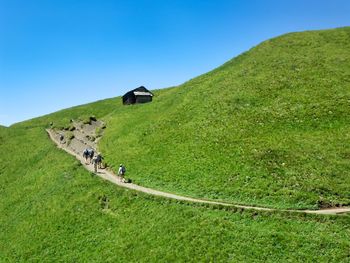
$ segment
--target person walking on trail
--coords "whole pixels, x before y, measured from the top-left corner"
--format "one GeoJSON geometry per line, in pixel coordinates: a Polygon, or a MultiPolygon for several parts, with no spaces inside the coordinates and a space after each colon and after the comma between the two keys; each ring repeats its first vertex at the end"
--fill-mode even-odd
{"type": "Polygon", "coordinates": [[[102,160],[104,159],[102,155],[100,154],[102,153],[98,153],[96,157],[96,161],[99,169],[100,168],[101,170],[102,166],[102,160]]]}
{"type": "Polygon", "coordinates": [[[89,154],[89,150],[87,147],[85,150],[84,148],[83,155],[84,160],[85,158],[85,162],[87,165],[87,161],[90,155],[89,154]]]}
{"type": "Polygon", "coordinates": [[[97,160],[97,156],[96,156],[92,159],[92,163],[94,167],[94,172],[97,173],[98,164],[97,160]]]}
{"type": "Polygon", "coordinates": [[[92,163],[92,160],[94,156],[94,150],[91,148],[86,148],[83,152],[83,156],[85,159],[86,164],[88,164],[92,163]]]}
{"type": "Polygon", "coordinates": [[[92,162],[94,155],[94,151],[91,147],[90,149],[89,147],[88,152],[90,160],[90,164],[92,162]]]}
{"type": "Polygon", "coordinates": [[[92,160],[93,166],[94,164],[94,170],[96,174],[99,167],[100,170],[101,168],[102,170],[102,160],[104,159],[100,153],[98,153],[92,160]]]}
{"type": "Polygon", "coordinates": [[[124,165],[122,164],[121,163],[118,170],[118,174],[121,178],[122,182],[125,182],[124,176],[126,171],[126,169],[124,165]]]}

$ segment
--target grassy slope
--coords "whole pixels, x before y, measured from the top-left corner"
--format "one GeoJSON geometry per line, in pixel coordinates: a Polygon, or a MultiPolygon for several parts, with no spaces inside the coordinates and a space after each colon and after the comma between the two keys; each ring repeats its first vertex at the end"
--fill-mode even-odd
{"type": "Polygon", "coordinates": [[[227,211],[204,206],[199,206],[157,198],[119,188],[92,176],[72,157],[57,149],[47,137],[42,126],[30,125],[0,130],[0,138],[7,143],[0,143],[0,150],[3,154],[0,166],[0,251],[0,262],[167,262],[176,261],[188,262],[211,261],[219,262],[258,261],[270,262],[293,261],[306,261],[345,262],[349,260],[350,232],[349,216],[334,217],[241,211],[227,211]]]}
{"type": "Polygon", "coordinates": [[[346,102],[349,98],[349,54],[344,50],[350,29],[339,29],[330,31],[287,35],[264,43],[212,72],[195,79],[177,88],[157,91],[154,103],[129,107],[121,107],[119,98],[106,100],[70,109],[15,125],[7,129],[0,129],[0,150],[3,154],[0,166],[0,262],[72,262],[108,262],[203,261],[296,261],[349,262],[349,215],[339,217],[292,215],[281,213],[227,211],[155,198],[119,188],[90,175],[71,157],[55,148],[46,136],[44,128],[52,120],[57,126],[68,125],[70,118],[85,118],[91,114],[108,121],[108,127],[101,145],[109,163],[116,166],[121,160],[128,165],[128,173],[136,182],[191,195],[213,197],[242,202],[281,206],[312,206],[322,197],[324,201],[337,203],[348,202],[348,154],[349,145],[346,102]],[[307,52],[301,56],[299,47],[304,40],[307,52]],[[209,94],[202,104],[203,94],[209,94]],[[319,59],[313,59],[315,53],[319,54],[319,59]],[[108,205],[101,199],[108,197],[108,205]],[[294,179],[299,186],[290,184],[294,179]],[[297,67],[290,68],[292,61],[297,67]],[[332,54],[323,55],[326,50],[332,54]]]}
{"type": "Polygon", "coordinates": [[[350,90],[350,27],[332,30],[316,31],[288,34],[265,42],[211,72],[196,78],[178,87],[157,91],[154,102],[144,105],[122,106],[119,98],[106,100],[70,109],[17,125],[15,127],[46,125],[53,120],[57,126],[67,125],[70,118],[86,117],[92,114],[107,121],[108,127],[100,145],[108,163],[116,169],[121,161],[127,165],[128,175],[139,184],[191,196],[225,200],[240,203],[286,208],[315,208],[350,204],[349,184],[350,156],[349,110],[350,90]]]}
{"type": "Polygon", "coordinates": [[[312,208],[349,204],[350,138],[349,106],[350,94],[350,27],[332,30],[292,33],[265,42],[209,73],[194,79],[178,87],[156,92],[154,103],[127,107],[118,105],[112,113],[104,118],[109,122],[106,134],[100,144],[108,162],[116,168],[121,161],[127,165],[129,175],[136,183],[178,193],[199,197],[227,200],[240,203],[289,208],[312,208]]]}

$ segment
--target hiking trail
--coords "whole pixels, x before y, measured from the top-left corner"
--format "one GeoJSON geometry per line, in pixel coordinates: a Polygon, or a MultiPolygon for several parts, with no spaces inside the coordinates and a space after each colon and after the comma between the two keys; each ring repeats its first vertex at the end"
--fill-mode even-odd
{"type": "MultiPolygon", "coordinates": [[[[112,172],[106,169],[98,169],[96,175],[117,185],[126,188],[152,195],[173,199],[197,203],[218,205],[246,209],[265,211],[276,211],[291,212],[313,214],[320,214],[335,215],[350,212],[350,207],[343,207],[331,208],[316,210],[302,210],[282,209],[278,209],[234,204],[225,202],[208,200],[188,197],[156,190],[131,183],[125,183],[121,181],[121,178],[112,172]]],[[[94,168],[92,164],[86,164],[83,158],[82,153],[85,148],[90,147],[96,150],[98,138],[91,140],[85,140],[91,138],[94,130],[99,127],[103,127],[103,123],[95,121],[89,124],[78,123],[80,128],[77,128],[72,131],[74,136],[69,143],[61,139],[62,131],[57,132],[51,129],[46,130],[50,138],[57,146],[59,148],[76,157],[87,170],[94,173],[94,168]],[[93,129],[89,128],[92,124],[93,129]]]]}

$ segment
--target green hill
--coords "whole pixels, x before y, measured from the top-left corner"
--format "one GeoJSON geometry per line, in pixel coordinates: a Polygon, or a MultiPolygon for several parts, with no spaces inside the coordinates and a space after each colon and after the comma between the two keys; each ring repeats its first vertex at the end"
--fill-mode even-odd
{"type": "Polygon", "coordinates": [[[234,210],[177,202],[127,190],[118,187],[91,175],[71,156],[56,148],[47,136],[43,128],[30,125],[0,130],[0,136],[5,143],[0,144],[2,159],[0,163],[0,257],[0,262],[190,262],[213,261],[217,262],[258,261],[264,262],[307,261],[347,262],[349,257],[349,242],[350,216],[323,216],[234,210]]]}
{"type": "Polygon", "coordinates": [[[275,207],[311,208],[349,204],[349,163],[350,37],[350,28],[289,34],[267,41],[234,59],[215,70],[176,87],[155,91],[154,103],[122,107],[120,97],[76,107],[0,129],[0,150],[2,154],[0,165],[0,262],[68,261],[125,262],[214,261],[218,262],[241,261],[311,261],[346,262],[349,258],[349,215],[337,217],[233,210],[172,201],[118,188],[91,175],[72,157],[57,149],[47,136],[44,129],[52,121],[56,127],[69,125],[69,119],[83,119],[94,115],[108,124],[100,144],[100,148],[110,166],[115,169],[121,161],[127,165],[128,176],[136,183],[184,195],[275,207]]]}
{"type": "Polygon", "coordinates": [[[350,92],[350,28],[342,28],[337,30],[292,33],[265,42],[211,72],[194,79],[178,87],[157,92],[153,104],[128,107],[116,105],[114,112],[106,117],[108,129],[100,145],[107,158],[107,162],[116,167],[120,162],[127,163],[129,173],[137,183],[173,192],[213,199],[220,199],[239,203],[291,208],[332,206],[350,204],[349,179],[350,164],[349,160],[350,138],[349,106],[350,92]]]}

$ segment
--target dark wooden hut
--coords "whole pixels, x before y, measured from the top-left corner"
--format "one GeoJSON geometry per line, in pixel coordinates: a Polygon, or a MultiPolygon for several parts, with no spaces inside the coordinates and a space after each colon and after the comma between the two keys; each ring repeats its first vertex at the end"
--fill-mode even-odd
{"type": "Polygon", "coordinates": [[[127,105],[139,103],[144,103],[151,102],[152,100],[153,94],[143,86],[142,86],[130,91],[123,95],[122,100],[124,105],[127,105]]]}

